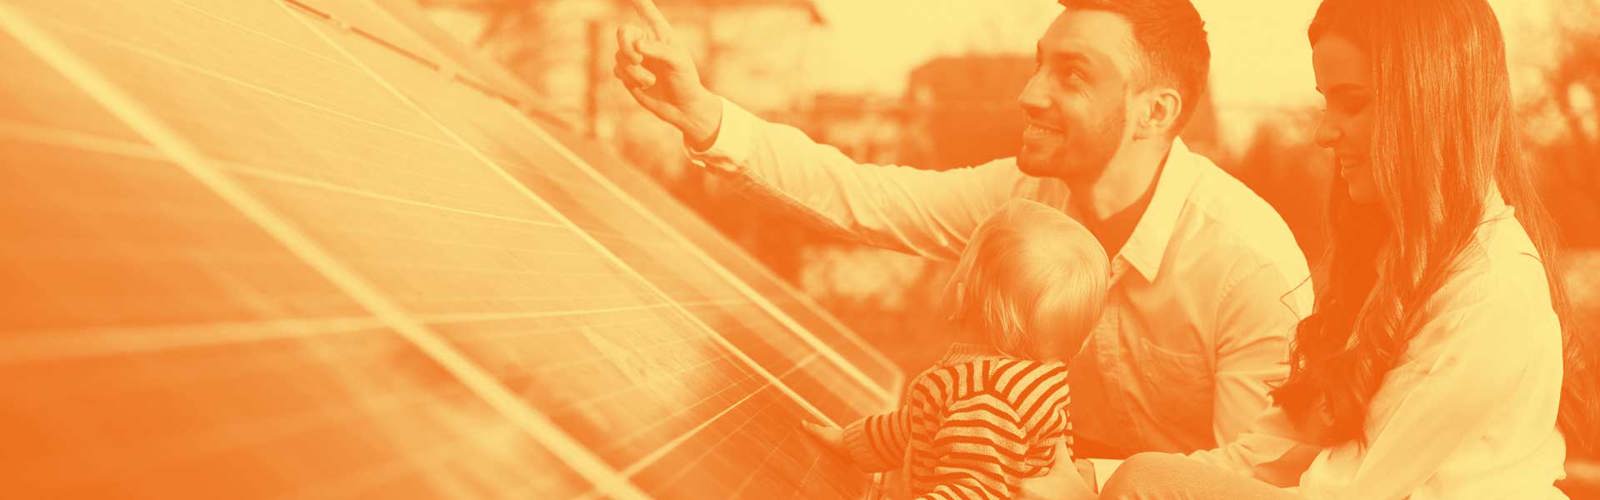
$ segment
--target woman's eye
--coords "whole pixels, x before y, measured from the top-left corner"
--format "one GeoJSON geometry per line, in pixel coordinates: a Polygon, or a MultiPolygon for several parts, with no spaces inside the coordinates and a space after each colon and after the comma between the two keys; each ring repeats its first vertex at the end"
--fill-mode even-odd
{"type": "Polygon", "coordinates": [[[1335,100],[1330,102],[1329,107],[1342,113],[1351,114],[1357,114],[1364,110],[1370,101],[1365,98],[1350,98],[1335,100]]]}

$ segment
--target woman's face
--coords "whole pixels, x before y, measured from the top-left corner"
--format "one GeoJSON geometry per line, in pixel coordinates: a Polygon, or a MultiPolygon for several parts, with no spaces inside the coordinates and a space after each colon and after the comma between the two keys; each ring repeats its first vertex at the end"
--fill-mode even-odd
{"type": "Polygon", "coordinates": [[[1329,34],[1321,37],[1312,47],[1313,67],[1318,91],[1324,96],[1326,104],[1315,138],[1317,145],[1333,150],[1338,174],[1347,184],[1350,197],[1357,203],[1377,203],[1377,194],[1369,155],[1374,119],[1374,92],[1368,55],[1346,37],[1329,34]]]}

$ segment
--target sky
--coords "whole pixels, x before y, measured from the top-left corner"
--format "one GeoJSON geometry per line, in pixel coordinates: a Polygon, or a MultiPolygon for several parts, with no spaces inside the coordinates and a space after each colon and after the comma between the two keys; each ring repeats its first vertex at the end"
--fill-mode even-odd
{"type": "MultiPolygon", "coordinates": [[[[829,90],[878,92],[899,95],[909,69],[933,57],[971,53],[1006,53],[1031,55],[1038,37],[1061,9],[1055,0],[814,0],[829,22],[812,53],[816,85],[829,90]]],[[[1213,96],[1218,106],[1239,109],[1321,104],[1313,88],[1305,29],[1319,2],[1315,0],[1194,0],[1207,25],[1213,52],[1213,96]]],[[[1490,0],[1502,21],[1513,57],[1540,42],[1538,34],[1547,30],[1551,0],[1490,0]]]]}

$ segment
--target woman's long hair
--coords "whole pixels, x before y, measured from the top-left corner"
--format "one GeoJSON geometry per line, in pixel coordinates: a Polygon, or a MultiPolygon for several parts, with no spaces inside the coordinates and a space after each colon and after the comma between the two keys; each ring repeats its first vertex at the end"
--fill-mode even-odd
{"type": "Polygon", "coordinates": [[[1327,35],[1343,37],[1366,50],[1372,62],[1375,122],[1369,157],[1379,201],[1365,206],[1352,201],[1343,180],[1335,181],[1329,209],[1330,247],[1314,313],[1299,325],[1291,355],[1291,376],[1272,393],[1276,402],[1293,418],[1312,429],[1327,446],[1355,440],[1365,443],[1363,430],[1370,400],[1421,325],[1423,307],[1453,273],[1485,212],[1484,201],[1497,187],[1541,253],[1556,311],[1563,320],[1566,364],[1560,423],[1574,450],[1593,446],[1587,420],[1594,412],[1594,383],[1587,374],[1584,339],[1575,334],[1561,280],[1554,272],[1555,229],[1533,186],[1519,143],[1501,32],[1494,14],[1485,0],[1325,0],[1308,30],[1312,45],[1327,35]]]}

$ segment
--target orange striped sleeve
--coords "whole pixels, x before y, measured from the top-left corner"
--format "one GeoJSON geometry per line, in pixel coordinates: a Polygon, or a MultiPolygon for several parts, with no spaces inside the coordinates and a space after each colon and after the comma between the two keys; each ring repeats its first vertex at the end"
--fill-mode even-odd
{"type": "Polygon", "coordinates": [[[844,446],[851,459],[858,468],[866,472],[880,472],[890,470],[902,465],[910,442],[915,439],[927,440],[927,432],[916,432],[913,428],[925,428],[940,415],[944,400],[955,392],[956,379],[948,376],[940,376],[941,370],[930,370],[918,376],[912,383],[908,391],[906,403],[893,412],[865,417],[847,426],[844,430],[844,446]]]}

